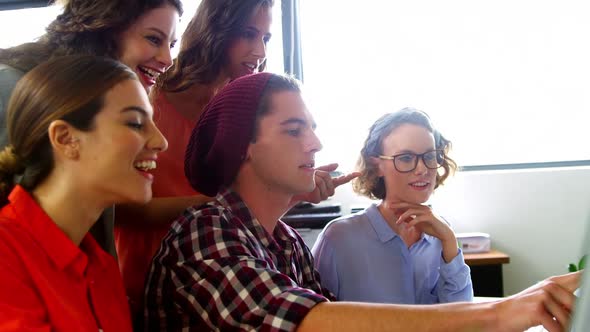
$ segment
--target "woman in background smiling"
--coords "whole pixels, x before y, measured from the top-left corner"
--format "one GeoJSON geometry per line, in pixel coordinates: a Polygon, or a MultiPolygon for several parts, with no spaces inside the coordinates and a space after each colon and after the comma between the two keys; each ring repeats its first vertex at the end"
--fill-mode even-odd
{"type": "MultiPolygon", "coordinates": [[[[64,10],[46,27],[46,33],[37,41],[20,45],[7,49],[0,50],[0,149],[7,145],[8,137],[5,120],[8,101],[16,83],[23,75],[41,63],[58,56],[83,54],[104,56],[119,60],[132,69],[138,76],[143,87],[148,91],[154,84],[156,79],[172,65],[171,49],[176,42],[176,26],[183,9],[180,0],[69,0],[64,2],[64,10]]],[[[113,235],[113,208],[106,210],[91,231],[102,247],[116,256],[113,235]]]]}

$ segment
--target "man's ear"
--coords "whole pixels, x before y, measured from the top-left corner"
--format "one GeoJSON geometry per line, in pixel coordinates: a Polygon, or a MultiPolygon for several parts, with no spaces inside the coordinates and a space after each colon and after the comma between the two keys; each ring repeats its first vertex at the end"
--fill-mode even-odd
{"type": "Polygon", "coordinates": [[[50,123],[48,130],[48,134],[50,142],[55,154],[68,159],[77,159],[79,156],[79,140],[76,135],[78,132],[75,128],[65,121],[61,120],[55,120],[50,123]]]}

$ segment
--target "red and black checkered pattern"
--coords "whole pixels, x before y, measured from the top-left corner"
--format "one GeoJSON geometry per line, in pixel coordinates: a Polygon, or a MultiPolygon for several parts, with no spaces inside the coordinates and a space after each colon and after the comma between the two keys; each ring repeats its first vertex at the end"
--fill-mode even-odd
{"type": "Polygon", "coordinates": [[[319,275],[313,268],[313,259],[310,251],[296,231],[279,220],[272,235],[254,218],[239,196],[231,190],[227,190],[217,196],[217,200],[205,206],[190,208],[174,223],[153,261],[147,284],[144,315],[147,330],[166,330],[231,331],[255,330],[260,331],[293,331],[316,303],[335,299],[329,292],[321,287],[319,275]]]}

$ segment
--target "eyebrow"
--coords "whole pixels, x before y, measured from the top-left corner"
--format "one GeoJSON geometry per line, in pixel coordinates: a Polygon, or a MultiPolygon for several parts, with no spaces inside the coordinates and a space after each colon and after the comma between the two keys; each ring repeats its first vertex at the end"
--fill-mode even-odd
{"type": "MultiPolygon", "coordinates": [[[[299,118],[290,118],[280,123],[281,126],[292,124],[306,125],[307,123],[308,122],[303,119],[299,118]]],[[[317,126],[315,122],[311,124],[311,128],[315,130],[317,126]]]]}
{"type": "MultiPolygon", "coordinates": [[[[246,26],[245,29],[248,30],[248,29],[251,30],[255,31],[258,34],[260,34],[260,29],[259,31],[256,27],[252,26],[246,26]]],[[[264,34],[264,36],[271,37],[272,35],[273,34],[269,32],[269,33],[264,34]]]]}
{"type": "Polygon", "coordinates": [[[422,154],[435,151],[437,149],[431,149],[427,150],[422,153],[418,153],[412,150],[404,149],[405,150],[401,150],[394,154],[394,155],[405,154],[409,154],[407,153],[414,154],[422,154]]]}
{"type": "Polygon", "coordinates": [[[121,113],[130,112],[137,112],[146,117],[148,116],[148,112],[143,108],[138,106],[127,106],[121,110],[121,113]]]}
{"type": "Polygon", "coordinates": [[[253,30],[257,33],[261,33],[260,32],[256,27],[252,26],[246,26],[245,29],[253,30]]]}
{"type": "Polygon", "coordinates": [[[167,35],[163,32],[163,31],[156,27],[149,27],[148,30],[151,30],[159,34],[164,37],[167,35]]]}

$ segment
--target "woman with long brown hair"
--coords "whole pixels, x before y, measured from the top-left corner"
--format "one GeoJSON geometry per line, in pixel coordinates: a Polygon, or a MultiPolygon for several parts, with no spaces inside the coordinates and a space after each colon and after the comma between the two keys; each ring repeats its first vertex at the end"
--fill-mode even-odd
{"type": "Polygon", "coordinates": [[[167,142],[153,122],[151,106],[144,88],[133,71],[115,60],[88,56],[64,56],[44,63],[34,68],[17,83],[9,104],[7,118],[9,143],[0,154],[0,302],[0,331],[42,330],[61,331],[131,331],[131,322],[127,300],[115,259],[101,248],[88,232],[105,208],[123,202],[146,203],[152,196],[151,186],[158,153],[167,149],[167,142]]]}

